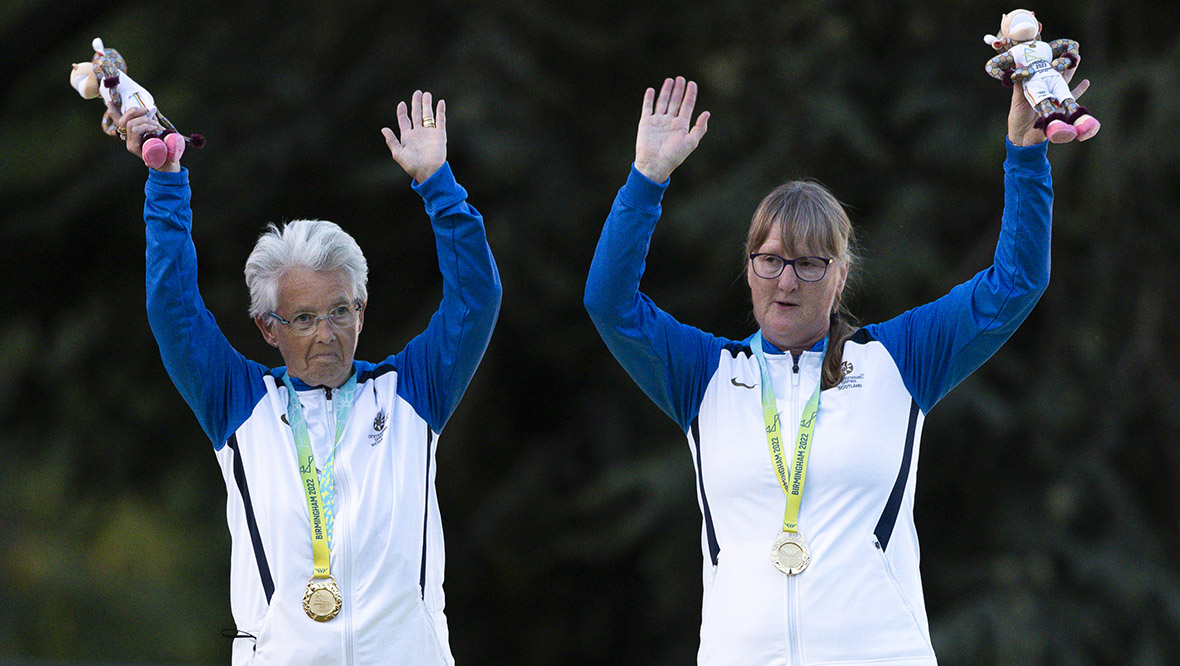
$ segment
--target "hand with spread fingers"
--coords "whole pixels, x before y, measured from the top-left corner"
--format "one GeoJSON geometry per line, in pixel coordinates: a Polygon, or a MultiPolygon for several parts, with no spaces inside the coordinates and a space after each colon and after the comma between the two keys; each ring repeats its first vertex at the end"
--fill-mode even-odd
{"type": "Polygon", "coordinates": [[[440,168],[446,160],[446,124],[445,101],[440,99],[434,109],[431,92],[415,91],[408,107],[404,101],[398,104],[397,116],[400,139],[389,127],[383,127],[381,131],[395,161],[418,183],[424,182],[440,168]]]}
{"type": "Polygon", "coordinates": [[[665,79],[657,97],[655,89],[649,88],[645,93],[636,142],[635,166],[638,171],[656,183],[666,182],[670,175],[696,148],[707,130],[708,112],[702,112],[694,124],[690,123],[698,92],[696,82],[688,81],[681,77],[665,79]]]}
{"type": "MultiPolygon", "coordinates": [[[[131,107],[124,113],[120,114],[109,102],[106,114],[114,123],[117,135],[125,140],[127,151],[143,160],[143,144],[150,138],[155,137],[164,132],[165,128],[142,107],[131,107]]],[[[180,160],[183,150],[178,151],[174,149],[167,152],[163,162],[156,170],[167,172],[180,172],[180,160]]],[[[182,144],[184,138],[176,135],[182,144]]]]}

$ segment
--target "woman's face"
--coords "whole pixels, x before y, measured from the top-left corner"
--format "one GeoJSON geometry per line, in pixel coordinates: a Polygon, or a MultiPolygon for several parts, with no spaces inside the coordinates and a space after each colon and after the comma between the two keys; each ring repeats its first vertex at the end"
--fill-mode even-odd
{"type": "MultiPolygon", "coordinates": [[[[781,350],[804,351],[828,334],[831,314],[836,298],[843,290],[848,271],[847,264],[838,260],[829,265],[824,277],[816,282],[806,282],[799,280],[791,266],[785,266],[778,278],[768,279],[758,276],[751,267],[747,266],[747,279],[750,287],[754,315],[763,332],[763,336],[781,350]]],[[[754,252],[776,254],[786,259],[792,259],[802,256],[822,256],[822,254],[803,248],[784,249],[780,239],[772,235],[754,252]]]]}
{"type": "MultiPolygon", "coordinates": [[[[346,328],[338,328],[328,320],[319,320],[310,335],[298,335],[288,327],[263,317],[256,318],[256,322],[266,341],[279,349],[291,375],[312,386],[340,387],[353,372],[353,362],[359,334],[363,325],[363,308],[353,325],[346,328]]],[[[290,321],[303,312],[319,317],[338,307],[353,303],[355,298],[351,283],[345,271],[321,272],[299,267],[288,271],[280,278],[276,314],[290,321]]]]}

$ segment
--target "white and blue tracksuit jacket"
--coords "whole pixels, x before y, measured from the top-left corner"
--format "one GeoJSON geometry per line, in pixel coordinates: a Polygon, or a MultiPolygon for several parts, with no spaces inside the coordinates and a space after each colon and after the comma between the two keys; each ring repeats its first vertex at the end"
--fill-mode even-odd
{"type": "MultiPolygon", "coordinates": [[[[443,609],[443,537],[434,485],[437,438],[466,388],[488,344],[499,309],[501,286],[479,213],[466,203],[466,194],[446,164],[429,179],[412,187],[422,196],[433,225],[443,284],[442,304],[425,331],[379,364],[355,360],[356,393],[347,428],[337,450],[335,466],[335,517],[329,564],[345,601],[338,617],[323,624],[306,617],[301,599],[313,567],[308,511],[287,416],[288,400],[281,367],[271,369],[242,357],[225,339],[199,295],[187,173],[150,172],[146,187],[147,303],[149,319],[167,371],[213,443],[227,488],[227,518],[232,538],[231,605],[238,631],[253,638],[234,641],[233,664],[453,664],[443,609]]],[[[320,461],[327,457],[328,437],[315,434],[334,431],[331,391],[294,381],[320,461]]]]}
{"type": "MultiPolygon", "coordinates": [[[[751,339],[730,341],[677,322],[637,290],[664,189],[633,169],[606,222],[589,275],[584,302],[608,347],[637,383],[687,434],[701,508],[704,595],[698,663],[771,666],[876,664],[927,666],[935,664],[922,592],[913,504],[920,438],[925,414],[950,390],[991,356],[1026,317],[1048,284],[1052,187],[1045,143],[1029,147],[1008,146],[1005,167],[1005,208],[993,265],[939,299],[883,323],[862,327],[843,348],[845,379],[822,393],[798,524],[812,551],[812,565],[796,577],[783,575],[771,563],[771,546],[781,527],[786,499],[771,466],[761,408],[759,367],[750,350],[751,339]]],[[[823,342],[796,358],[764,343],[783,423],[794,425],[820,377],[823,342]]],[[[784,433],[790,449],[795,432],[784,433]]]]}

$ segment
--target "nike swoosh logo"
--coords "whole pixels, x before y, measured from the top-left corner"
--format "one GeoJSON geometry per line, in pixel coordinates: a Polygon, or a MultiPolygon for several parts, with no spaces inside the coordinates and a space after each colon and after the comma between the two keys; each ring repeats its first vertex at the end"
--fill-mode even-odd
{"type": "Polygon", "coordinates": [[[287,416],[285,413],[281,415],[281,421],[285,424],[289,426],[290,424],[288,420],[287,416]]]}
{"type": "Polygon", "coordinates": [[[757,385],[747,385],[743,383],[737,381],[736,378],[731,378],[731,383],[735,386],[737,386],[749,389],[753,389],[757,385]]]}

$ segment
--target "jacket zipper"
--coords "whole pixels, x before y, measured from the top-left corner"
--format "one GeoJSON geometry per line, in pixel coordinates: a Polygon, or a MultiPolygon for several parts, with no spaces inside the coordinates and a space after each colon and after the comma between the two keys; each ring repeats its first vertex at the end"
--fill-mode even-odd
{"type": "MultiPolygon", "coordinates": [[[[347,665],[355,662],[353,651],[353,620],[350,603],[353,596],[349,587],[352,579],[350,559],[346,555],[347,549],[346,537],[349,531],[341,525],[341,518],[345,513],[347,490],[346,474],[340,460],[336,460],[333,466],[334,483],[335,487],[334,499],[336,508],[333,529],[333,538],[332,567],[344,601],[340,613],[340,618],[343,623],[343,663],[347,665]]],[[[324,387],[324,415],[326,423],[326,434],[329,441],[329,456],[333,456],[337,448],[336,436],[336,416],[333,401],[333,388],[324,387]]]]}
{"type": "MultiPolygon", "coordinates": [[[[790,650],[790,663],[794,666],[799,666],[803,663],[801,643],[801,630],[798,617],[798,605],[797,576],[787,576],[787,619],[788,639],[790,650]]],[[[798,427],[801,417],[800,393],[801,377],[799,363],[802,354],[792,354],[792,364],[790,407],[792,417],[789,423],[793,424],[794,432],[784,433],[784,440],[790,443],[792,448],[792,456],[798,427]]]]}
{"type": "MultiPolygon", "coordinates": [[[[324,411],[324,415],[326,426],[325,430],[328,444],[327,454],[330,458],[335,451],[336,445],[335,438],[336,428],[334,406],[332,402],[333,396],[333,389],[325,386],[324,391],[325,396],[324,411]]],[[[325,464],[327,459],[325,458],[325,464]]]]}

